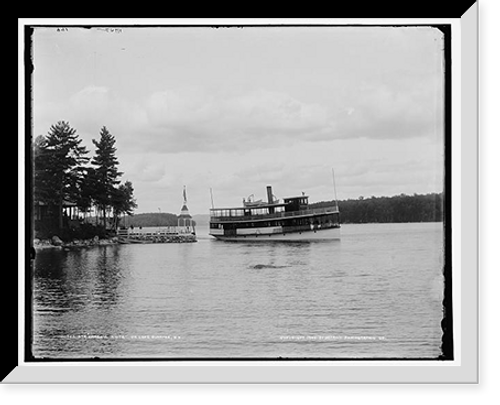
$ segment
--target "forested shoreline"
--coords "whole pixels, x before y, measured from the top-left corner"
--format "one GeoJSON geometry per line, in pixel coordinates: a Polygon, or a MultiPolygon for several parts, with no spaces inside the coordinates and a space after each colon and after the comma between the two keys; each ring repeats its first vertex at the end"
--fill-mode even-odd
{"type": "MultiPolygon", "coordinates": [[[[338,201],[340,211],[341,223],[372,223],[441,222],[443,218],[443,193],[432,193],[422,195],[418,194],[410,195],[401,194],[396,196],[386,197],[374,197],[342,200],[338,201]]],[[[177,224],[177,215],[170,213],[153,213],[143,213],[126,216],[122,221],[122,225],[133,226],[173,226],[177,224]]],[[[209,214],[195,216],[200,225],[207,225],[209,221],[209,214]]],[[[312,208],[331,206],[335,201],[324,201],[310,204],[312,208]]]]}
{"type": "MultiPolygon", "coordinates": [[[[416,194],[410,195],[402,194],[390,197],[377,197],[373,196],[369,198],[360,197],[357,199],[342,200],[338,202],[342,223],[392,223],[415,222],[441,222],[443,219],[443,193],[432,193],[428,194],[416,194]]],[[[313,203],[309,206],[316,208],[325,207],[331,205],[333,201],[313,203]]]]}
{"type": "Polygon", "coordinates": [[[130,226],[139,227],[162,226],[177,226],[178,216],[172,213],[156,213],[141,213],[133,215],[129,215],[123,218],[121,225],[128,227],[130,226]]]}
{"type": "MultiPolygon", "coordinates": [[[[92,139],[95,150],[94,155],[89,157],[89,150],[84,146],[76,130],[70,126],[68,122],[60,121],[51,127],[46,136],[41,135],[36,138],[34,144],[34,187],[35,231],[38,237],[48,237],[58,235],[64,239],[103,237],[109,233],[115,232],[119,226],[145,227],[150,226],[177,226],[177,215],[172,213],[147,213],[132,215],[137,206],[134,196],[133,184],[129,181],[121,182],[122,173],[118,169],[119,162],[116,154],[115,139],[105,126],[101,128],[98,139],[92,139]]],[[[375,197],[342,200],[338,202],[342,223],[443,222],[443,193],[403,195],[375,197]]],[[[331,206],[334,201],[324,201],[310,204],[311,208],[331,206]]],[[[208,222],[209,215],[201,215],[200,222],[208,222]]]]}

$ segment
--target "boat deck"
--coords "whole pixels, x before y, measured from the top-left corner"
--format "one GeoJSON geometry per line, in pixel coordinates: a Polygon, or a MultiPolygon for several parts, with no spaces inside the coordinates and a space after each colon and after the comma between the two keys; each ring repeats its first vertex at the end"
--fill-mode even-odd
{"type": "MultiPolygon", "coordinates": [[[[210,222],[215,223],[234,222],[261,221],[265,221],[284,218],[304,217],[322,214],[334,214],[339,212],[337,205],[328,207],[318,208],[312,208],[304,210],[285,212],[279,212],[256,215],[249,215],[239,214],[239,211],[228,210],[228,215],[216,216],[211,214],[210,222]]],[[[212,211],[218,210],[216,209],[212,211]]]]}

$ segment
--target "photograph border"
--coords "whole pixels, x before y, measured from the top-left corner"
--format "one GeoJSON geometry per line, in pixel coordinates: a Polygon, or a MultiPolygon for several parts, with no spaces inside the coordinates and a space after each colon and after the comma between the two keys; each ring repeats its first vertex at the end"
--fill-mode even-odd
{"type": "MultiPolygon", "coordinates": [[[[342,366],[346,365],[367,366],[393,365],[414,366],[441,365],[460,365],[460,309],[461,299],[459,287],[460,287],[460,272],[459,259],[457,262],[457,249],[452,250],[452,244],[456,249],[458,239],[460,245],[460,232],[461,228],[460,215],[460,203],[457,204],[457,196],[460,201],[460,171],[463,170],[463,161],[460,156],[460,133],[459,129],[460,121],[460,105],[456,101],[461,100],[463,109],[463,91],[461,99],[456,96],[461,89],[457,78],[460,78],[460,65],[455,63],[451,65],[452,72],[447,73],[456,79],[446,80],[446,86],[450,88],[444,94],[453,94],[453,100],[451,109],[447,109],[446,115],[450,115],[448,122],[453,128],[453,142],[451,147],[446,148],[446,168],[448,173],[453,172],[453,179],[449,175],[445,177],[446,186],[445,189],[445,196],[447,191],[451,191],[452,198],[446,199],[445,206],[445,212],[450,213],[449,209],[452,209],[451,217],[453,222],[453,227],[445,223],[445,241],[448,246],[447,250],[448,252],[446,268],[451,272],[452,268],[449,259],[453,262],[453,270],[454,274],[452,286],[445,287],[445,298],[456,303],[451,312],[452,318],[447,317],[448,327],[454,331],[450,338],[453,344],[451,351],[453,355],[446,356],[446,358],[439,361],[425,359],[409,360],[387,359],[351,359],[347,360],[339,359],[332,360],[316,359],[307,359],[303,360],[293,359],[286,359],[278,361],[271,359],[234,359],[229,361],[225,359],[211,360],[213,359],[198,359],[188,360],[184,359],[168,359],[164,365],[165,359],[159,359],[159,362],[154,359],[138,359],[101,361],[89,363],[78,360],[71,360],[65,361],[58,360],[50,361],[50,366],[46,364],[42,364],[31,358],[28,349],[29,341],[26,337],[26,326],[31,326],[31,320],[22,317],[20,312],[20,330],[21,334],[24,338],[24,346],[20,341],[20,364],[25,366],[29,365],[36,369],[57,366],[74,366],[83,365],[85,370],[105,365],[108,367],[116,367],[123,364],[144,367],[152,361],[156,362],[152,365],[165,366],[174,366],[174,373],[177,373],[181,367],[187,367],[192,370],[192,366],[206,366],[201,369],[204,370],[208,367],[249,366],[266,367],[270,365],[284,367],[300,365],[317,366],[342,366]],[[446,295],[446,288],[448,288],[448,295],[446,295]],[[450,291],[453,295],[451,300],[450,291]],[[170,363],[175,360],[175,364],[170,363]],[[453,199],[453,205],[450,203],[453,199]],[[23,331],[22,324],[25,327],[23,331]]],[[[449,46],[445,47],[448,51],[453,60],[460,60],[460,34],[463,39],[463,33],[464,25],[460,26],[460,21],[455,20],[441,21],[443,20],[422,23],[394,20],[386,21],[382,24],[379,20],[374,21],[370,20],[365,24],[361,21],[362,25],[437,25],[445,26],[449,25],[451,29],[451,38],[449,46]]],[[[19,301],[21,307],[26,306],[26,301],[31,300],[29,288],[25,288],[24,291],[24,302],[19,301]]],[[[448,123],[446,132],[445,141],[450,145],[452,137],[452,131],[448,123]]],[[[329,20],[327,25],[350,25],[344,21],[339,24],[329,20]]],[[[26,117],[30,117],[31,111],[26,107],[28,104],[25,98],[25,111],[26,117]]],[[[24,279],[20,273],[21,282],[20,286],[24,285],[26,287],[26,273],[24,279]]],[[[30,145],[24,145],[24,151],[32,150],[30,145]]],[[[26,125],[25,129],[26,133],[30,133],[30,128],[26,125]]],[[[119,26],[119,24],[112,23],[104,26],[119,26]]],[[[24,97],[29,93],[29,89],[25,89],[24,97]]],[[[318,25],[317,20],[310,25],[314,26],[318,25]]],[[[37,26],[35,22],[29,26],[37,26]]],[[[28,201],[27,196],[26,194],[24,201],[28,201]]],[[[61,27],[65,24],[55,24],[61,27]]],[[[447,108],[451,103],[446,103],[447,108]]],[[[28,225],[23,228],[27,230],[28,225]]],[[[30,238],[27,233],[26,238],[30,238]]],[[[26,53],[24,56],[26,62],[26,53]]],[[[360,23],[357,19],[356,23],[360,23]]],[[[451,66],[449,62],[447,66],[451,66]]],[[[107,376],[109,372],[105,372],[107,376]]]]}

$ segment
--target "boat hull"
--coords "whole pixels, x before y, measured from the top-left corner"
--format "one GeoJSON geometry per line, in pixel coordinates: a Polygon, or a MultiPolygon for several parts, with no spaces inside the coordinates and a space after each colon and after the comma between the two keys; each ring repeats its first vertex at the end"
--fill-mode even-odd
{"type": "Polygon", "coordinates": [[[255,234],[247,235],[237,235],[231,236],[225,235],[209,234],[219,240],[244,242],[263,241],[304,241],[327,240],[336,240],[341,238],[340,228],[329,228],[327,229],[320,229],[307,231],[286,233],[255,234]]]}

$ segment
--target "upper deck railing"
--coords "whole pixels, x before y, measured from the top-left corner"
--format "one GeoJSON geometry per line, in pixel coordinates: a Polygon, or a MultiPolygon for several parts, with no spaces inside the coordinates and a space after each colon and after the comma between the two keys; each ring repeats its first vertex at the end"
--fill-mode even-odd
{"type": "Polygon", "coordinates": [[[303,216],[307,216],[321,214],[334,213],[338,213],[339,211],[337,206],[333,205],[328,207],[316,208],[311,208],[304,210],[295,211],[287,212],[278,212],[265,214],[255,215],[231,215],[231,211],[229,211],[229,215],[217,216],[211,213],[210,222],[243,222],[263,220],[270,220],[284,218],[303,216]]]}

